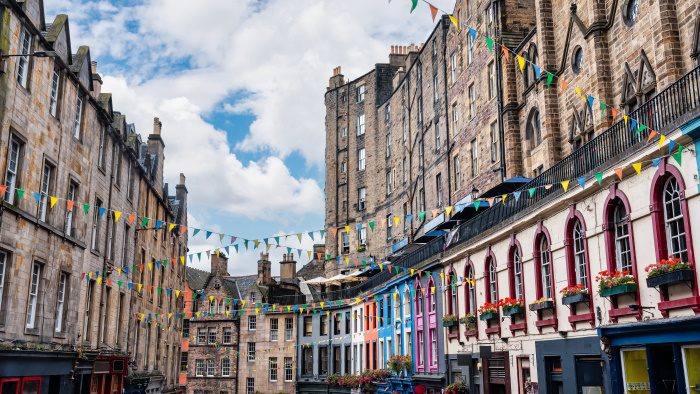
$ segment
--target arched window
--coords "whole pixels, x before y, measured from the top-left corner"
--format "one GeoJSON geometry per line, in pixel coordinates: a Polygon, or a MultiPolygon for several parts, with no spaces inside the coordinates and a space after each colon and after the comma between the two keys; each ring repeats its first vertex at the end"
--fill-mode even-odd
{"type": "Polygon", "coordinates": [[[222,314],[223,313],[224,301],[223,299],[222,299],[218,301],[218,314],[222,314]]]}
{"type": "Polygon", "coordinates": [[[212,315],[215,313],[216,307],[216,301],[213,299],[211,299],[209,305],[209,314],[212,315]]]}
{"type": "Polygon", "coordinates": [[[522,71],[524,87],[526,89],[530,86],[531,82],[530,77],[530,69],[528,59],[528,53],[524,51],[520,54],[526,60],[524,69],[522,71]]]}
{"type": "Polygon", "coordinates": [[[623,202],[617,197],[612,203],[611,223],[614,236],[615,266],[615,270],[619,272],[624,271],[632,271],[633,267],[631,247],[630,236],[630,225],[628,221],[626,208],[623,202]]]}
{"type": "Polygon", "coordinates": [[[537,279],[540,289],[539,297],[552,298],[554,293],[553,290],[552,266],[551,261],[551,254],[549,241],[546,235],[542,234],[537,242],[537,247],[536,251],[539,265],[539,276],[537,279]]]}
{"type": "Polygon", "coordinates": [[[416,287],[416,304],[415,308],[417,317],[418,316],[422,316],[423,315],[424,307],[424,295],[422,291],[422,289],[419,282],[417,282],[416,287]]]}
{"type": "Polygon", "coordinates": [[[542,141],[541,121],[539,112],[537,108],[533,108],[530,112],[526,128],[526,138],[529,142],[529,149],[532,149],[538,146],[542,141]]]}
{"type": "Polygon", "coordinates": [[[663,189],[663,204],[664,220],[666,235],[666,239],[668,254],[679,258],[687,262],[688,258],[686,238],[686,232],[681,204],[681,191],[678,183],[675,177],[671,176],[665,181],[663,189]]]}
{"type": "Polygon", "coordinates": [[[585,241],[583,228],[580,220],[575,219],[573,224],[571,237],[572,241],[572,249],[576,283],[588,287],[588,276],[587,263],[585,253],[585,241]]]}
{"type": "Polygon", "coordinates": [[[406,288],[404,294],[403,314],[405,318],[406,318],[410,317],[411,313],[410,304],[410,292],[408,288],[406,288]]]}
{"type": "MultiPolygon", "coordinates": [[[[537,48],[536,46],[533,42],[530,46],[528,51],[529,55],[529,59],[532,65],[537,65],[539,68],[539,62],[537,48]]],[[[531,66],[530,68],[531,72],[531,79],[533,83],[537,83],[538,82],[537,78],[537,74],[535,72],[535,68],[531,66]]]]}
{"type": "Polygon", "coordinates": [[[486,260],[486,274],[487,302],[494,303],[498,301],[498,286],[497,279],[496,262],[492,255],[489,255],[486,260]]]}
{"type": "Polygon", "coordinates": [[[476,291],[475,286],[471,284],[474,283],[475,275],[473,266],[469,262],[466,266],[465,275],[465,310],[466,314],[476,314],[476,291]]]}
{"type": "Polygon", "coordinates": [[[520,253],[520,249],[515,245],[511,250],[511,254],[513,274],[513,295],[515,299],[524,299],[524,285],[523,278],[522,261],[522,257],[520,253]]]}
{"type": "Polygon", "coordinates": [[[456,280],[457,278],[452,267],[446,278],[447,295],[448,303],[448,314],[456,315],[458,312],[458,301],[456,287],[456,280]]]}
{"type": "Polygon", "coordinates": [[[432,276],[428,282],[428,283],[426,291],[428,295],[429,311],[429,312],[434,313],[436,310],[436,294],[434,293],[435,287],[434,280],[433,282],[432,276]]]}

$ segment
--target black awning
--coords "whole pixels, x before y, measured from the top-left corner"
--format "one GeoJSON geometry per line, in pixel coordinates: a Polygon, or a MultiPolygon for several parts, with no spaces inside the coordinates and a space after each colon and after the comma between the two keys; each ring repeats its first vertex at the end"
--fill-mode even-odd
{"type": "Polygon", "coordinates": [[[480,195],[480,198],[485,198],[501,196],[501,195],[511,193],[524,185],[533,179],[525,177],[520,176],[516,176],[511,178],[507,179],[485,192],[480,195]]]}

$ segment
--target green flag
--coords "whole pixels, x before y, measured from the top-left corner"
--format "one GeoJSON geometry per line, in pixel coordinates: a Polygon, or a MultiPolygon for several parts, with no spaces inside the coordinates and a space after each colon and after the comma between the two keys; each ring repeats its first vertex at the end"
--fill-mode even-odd
{"type": "Polygon", "coordinates": [[[554,74],[547,72],[547,86],[548,88],[551,84],[553,80],[554,74]]]}
{"type": "Polygon", "coordinates": [[[412,0],[412,4],[411,11],[410,10],[411,14],[415,9],[417,7],[418,1],[419,0],[412,0]]]}
{"type": "Polygon", "coordinates": [[[83,206],[83,210],[86,215],[89,213],[90,205],[86,203],[84,203],[83,206]]]}
{"type": "Polygon", "coordinates": [[[16,189],[17,196],[18,200],[21,200],[23,198],[25,191],[22,189],[16,189]]]}
{"type": "Polygon", "coordinates": [[[601,184],[602,186],[603,174],[599,172],[595,174],[595,177],[600,186],[601,184]]]}
{"type": "Polygon", "coordinates": [[[493,39],[489,37],[485,37],[485,39],[489,52],[493,52],[493,39]]]}
{"type": "Polygon", "coordinates": [[[481,200],[476,200],[476,202],[475,200],[473,204],[474,206],[476,211],[478,211],[479,208],[481,204],[481,200]]]}
{"type": "Polygon", "coordinates": [[[529,194],[530,199],[531,198],[533,197],[536,190],[536,189],[534,186],[533,188],[529,188],[528,190],[529,194]]]}
{"type": "Polygon", "coordinates": [[[149,221],[149,218],[145,217],[144,217],[141,222],[141,226],[145,228],[149,221]]]}
{"type": "Polygon", "coordinates": [[[682,151],[684,147],[683,145],[679,145],[677,152],[671,156],[675,159],[679,166],[683,164],[681,164],[682,160],[682,151]]]}
{"type": "Polygon", "coordinates": [[[373,221],[369,221],[368,224],[372,232],[374,230],[375,222],[373,221]]]}
{"type": "Polygon", "coordinates": [[[603,115],[605,111],[606,105],[604,102],[600,101],[601,113],[601,115],[603,115]]]}
{"type": "Polygon", "coordinates": [[[420,221],[424,221],[425,219],[425,211],[421,211],[420,213],[419,211],[419,217],[420,221]]]}

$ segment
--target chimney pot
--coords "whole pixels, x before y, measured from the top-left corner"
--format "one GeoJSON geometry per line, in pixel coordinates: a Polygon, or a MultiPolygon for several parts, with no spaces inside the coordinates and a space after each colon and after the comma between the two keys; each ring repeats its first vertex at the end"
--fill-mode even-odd
{"type": "Polygon", "coordinates": [[[180,173],[179,178],[179,185],[185,185],[186,178],[184,174],[182,173],[180,173]]]}
{"type": "Polygon", "coordinates": [[[158,117],[154,117],[153,134],[161,135],[162,123],[158,117]]]}
{"type": "Polygon", "coordinates": [[[96,74],[97,72],[97,62],[95,61],[91,61],[91,70],[92,74],[96,74]]]}

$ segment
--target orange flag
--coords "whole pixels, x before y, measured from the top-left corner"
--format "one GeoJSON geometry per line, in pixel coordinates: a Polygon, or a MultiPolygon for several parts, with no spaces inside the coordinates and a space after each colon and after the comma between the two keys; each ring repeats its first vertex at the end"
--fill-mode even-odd
{"type": "Polygon", "coordinates": [[[622,172],[623,171],[622,168],[618,168],[614,170],[616,171],[615,172],[620,180],[622,180],[623,177],[622,172]]]}
{"type": "Polygon", "coordinates": [[[565,91],[568,85],[566,81],[562,79],[561,83],[562,91],[563,92],[565,91]]]}
{"type": "Polygon", "coordinates": [[[650,134],[649,135],[647,140],[647,144],[651,142],[651,141],[657,134],[658,133],[654,130],[651,130],[650,134]]]}
{"type": "Polygon", "coordinates": [[[68,200],[67,203],[67,211],[71,212],[73,208],[74,204],[74,201],[68,200]]]}
{"type": "Polygon", "coordinates": [[[504,57],[507,63],[509,61],[510,55],[509,51],[505,45],[500,45],[502,46],[502,50],[504,57]]]}
{"type": "Polygon", "coordinates": [[[610,110],[612,115],[612,119],[615,120],[617,113],[617,109],[613,107],[610,107],[610,110]]]}

